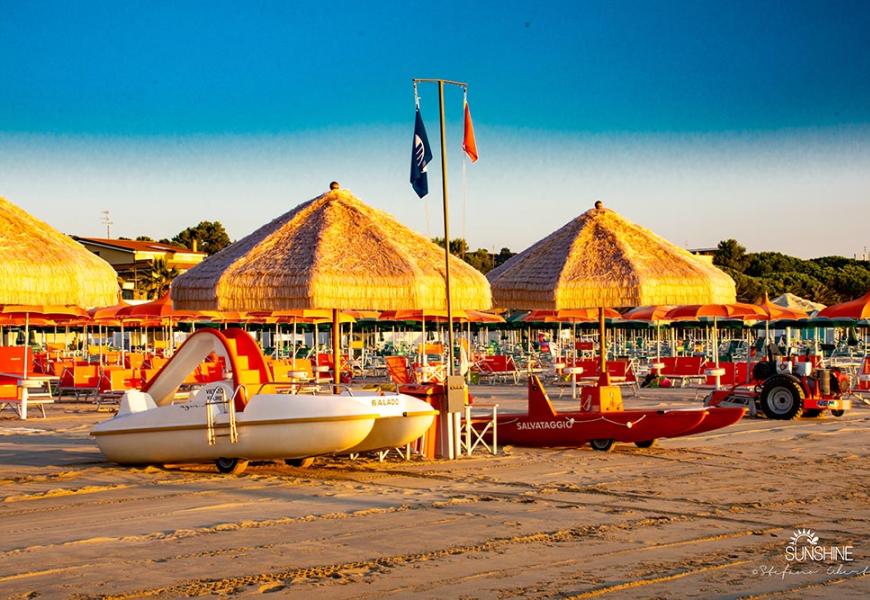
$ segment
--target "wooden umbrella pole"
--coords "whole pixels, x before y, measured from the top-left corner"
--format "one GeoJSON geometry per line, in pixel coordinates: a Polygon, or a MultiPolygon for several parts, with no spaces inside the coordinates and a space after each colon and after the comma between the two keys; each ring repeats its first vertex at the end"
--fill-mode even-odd
{"type": "Polygon", "coordinates": [[[340,319],[338,309],[333,309],[333,330],[332,334],[333,338],[333,354],[334,386],[334,393],[339,395],[340,391],[339,387],[340,383],[340,319]]]}
{"type": "MultiPolygon", "coordinates": [[[[24,348],[23,371],[23,378],[28,379],[28,372],[29,362],[28,358],[29,342],[29,311],[25,315],[25,325],[24,348]]],[[[26,404],[22,402],[22,419],[26,419],[26,404]]]]}
{"type": "Polygon", "coordinates": [[[605,333],[605,325],[604,308],[600,307],[598,310],[599,314],[599,329],[600,361],[599,365],[600,373],[599,383],[602,385],[609,385],[609,378],[607,373],[606,364],[605,333]]]}

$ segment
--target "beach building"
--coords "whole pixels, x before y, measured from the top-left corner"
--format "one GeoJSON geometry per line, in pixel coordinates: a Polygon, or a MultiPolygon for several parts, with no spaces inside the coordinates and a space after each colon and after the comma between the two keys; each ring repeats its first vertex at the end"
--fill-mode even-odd
{"type": "Polygon", "coordinates": [[[156,262],[162,261],[168,269],[174,269],[180,274],[190,269],[204,260],[207,254],[196,249],[189,249],[176,245],[150,241],[82,237],[74,236],[72,237],[92,252],[107,261],[115,270],[122,281],[123,299],[145,299],[146,293],[142,286],[143,275],[151,270],[156,262]]]}

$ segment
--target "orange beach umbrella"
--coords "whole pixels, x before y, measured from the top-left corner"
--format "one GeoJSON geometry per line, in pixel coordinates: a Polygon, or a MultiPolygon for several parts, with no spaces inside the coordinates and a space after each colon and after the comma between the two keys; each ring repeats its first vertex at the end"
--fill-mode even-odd
{"type": "Polygon", "coordinates": [[[861,320],[870,318],[870,291],[859,298],[854,300],[829,306],[818,313],[817,317],[836,318],[841,318],[861,320]]]}

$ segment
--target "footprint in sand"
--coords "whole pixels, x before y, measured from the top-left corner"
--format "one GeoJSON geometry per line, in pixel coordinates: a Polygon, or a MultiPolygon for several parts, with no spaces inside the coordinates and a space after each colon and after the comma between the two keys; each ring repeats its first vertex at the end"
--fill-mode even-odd
{"type": "Polygon", "coordinates": [[[258,591],[261,593],[272,593],[281,591],[285,590],[285,585],[280,582],[271,582],[264,584],[260,585],[258,591]]]}

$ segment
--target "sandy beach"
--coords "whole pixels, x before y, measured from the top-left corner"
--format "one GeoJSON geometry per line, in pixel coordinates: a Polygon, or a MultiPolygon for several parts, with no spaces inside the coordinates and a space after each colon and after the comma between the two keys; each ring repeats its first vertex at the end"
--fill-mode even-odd
{"type": "MultiPolygon", "coordinates": [[[[13,598],[92,597],[118,598],[277,594],[303,598],[660,598],[789,598],[866,597],[870,590],[870,408],[860,404],[844,416],[783,422],[748,418],[733,427],[700,436],[663,441],[647,451],[620,444],[612,454],[583,449],[529,449],[508,447],[497,457],[480,454],[457,461],[319,459],[311,469],[297,469],[275,463],[254,464],[240,477],[219,475],[211,465],[127,468],[105,462],[88,434],[91,425],[111,415],[84,403],[61,403],[48,407],[48,418],[21,421],[4,412],[0,424],[0,596],[13,598]],[[851,562],[788,563],[784,552],[790,536],[803,527],[814,530],[822,546],[851,547],[851,562]]],[[[696,406],[692,390],[650,390],[626,399],[627,406],[696,406]]],[[[476,386],[473,390],[480,403],[498,401],[502,410],[522,410],[525,390],[522,386],[476,386]]],[[[562,409],[571,407],[570,392],[555,402],[562,409]]]]}

